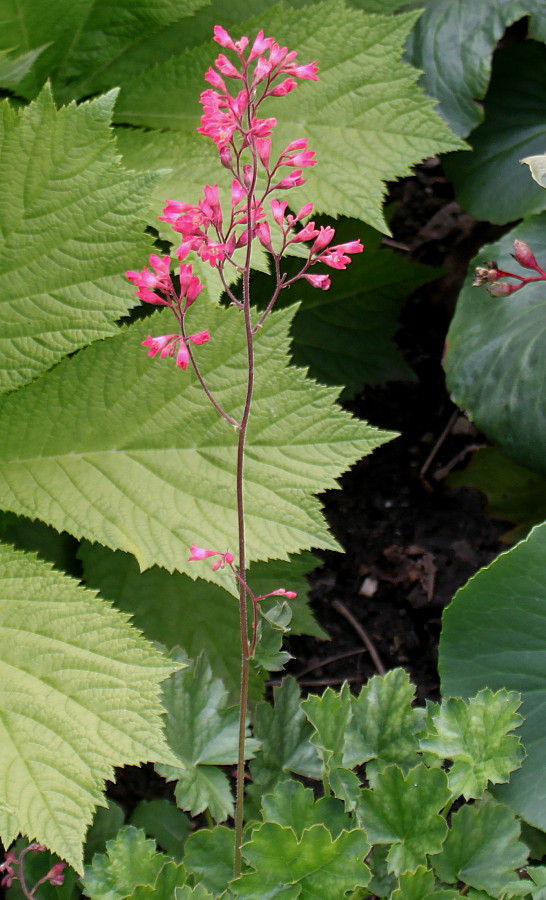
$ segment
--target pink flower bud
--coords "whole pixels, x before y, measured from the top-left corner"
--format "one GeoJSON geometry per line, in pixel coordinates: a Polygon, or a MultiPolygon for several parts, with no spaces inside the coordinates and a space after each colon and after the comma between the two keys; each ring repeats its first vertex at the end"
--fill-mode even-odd
{"type": "Polygon", "coordinates": [[[223,54],[219,54],[215,61],[215,65],[221,74],[227,77],[237,79],[242,79],[242,75],[238,71],[231,61],[223,54]]]}
{"type": "Polygon", "coordinates": [[[498,297],[507,296],[518,290],[521,286],[521,284],[515,285],[510,284],[507,282],[498,281],[489,285],[487,289],[490,295],[494,297],[498,297]]]}
{"type": "Polygon", "coordinates": [[[257,224],[254,232],[257,237],[264,248],[273,253],[273,248],[271,242],[271,238],[270,229],[268,223],[264,221],[257,224]]]}
{"type": "Polygon", "coordinates": [[[248,62],[252,62],[257,57],[268,50],[269,50],[273,42],[273,38],[265,38],[263,30],[260,30],[257,35],[254,41],[248,58],[248,62]]]}
{"type": "Polygon", "coordinates": [[[513,243],[513,247],[514,251],[513,255],[517,262],[523,267],[536,270],[539,269],[537,261],[533,253],[527,244],[517,238],[513,243]]]}
{"type": "Polygon", "coordinates": [[[227,93],[227,89],[225,83],[220,74],[218,74],[211,66],[205,74],[204,79],[215,88],[227,93]]]}
{"type": "Polygon", "coordinates": [[[305,273],[303,276],[313,287],[324,290],[328,290],[331,285],[331,281],[329,275],[316,274],[305,273]]]}
{"type": "Polygon", "coordinates": [[[269,164],[271,149],[271,142],[270,138],[256,138],[255,142],[258,155],[265,169],[267,169],[269,164]]]}
{"type": "Polygon", "coordinates": [[[284,226],[284,217],[288,204],[286,200],[281,202],[275,199],[271,199],[271,208],[273,217],[277,224],[282,227],[284,226]]]}
{"type": "Polygon", "coordinates": [[[267,96],[281,97],[284,96],[296,88],[297,84],[293,78],[287,78],[281,82],[273,88],[267,92],[267,96]]]}
{"type": "Polygon", "coordinates": [[[232,169],[232,153],[230,147],[227,145],[222,145],[219,150],[219,158],[222,166],[230,170],[232,169]]]}
{"type": "Polygon", "coordinates": [[[335,229],[330,226],[321,226],[319,234],[310,250],[314,255],[322,250],[331,242],[335,235],[335,229]]]}
{"type": "Polygon", "coordinates": [[[215,25],[213,31],[213,39],[218,43],[225,48],[235,51],[236,49],[235,44],[233,40],[228,33],[223,27],[219,25],[215,25]]]}
{"type": "Polygon", "coordinates": [[[60,862],[52,866],[52,867],[49,871],[44,878],[44,881],[48,881],[51,885],[58,886],[62,885],[64,880],[64,876],[63,872],[67,864],[64,862],[60,862]]]}
{"type": "Polygon", "coordinates": [[[271,69],[271,64],[262,55],[257,62],[252,81],[252,86],[254,87],[262,81],[267,78],[270,73],[271,69]]]}
{"type": "Polygon", "coordinates": [[[190,556],[188,557],[188,561],[200,561],[213,556],[221,556],[221,559],[213,564],[212,569],[216,570],[220,568],[224,568],[226,564],[231,565],[234,561],[234,555],[228,552],[222,554],[221,551],[213,551],[198,547],[193,542],[190,547],[190,556]]]}
{"type": "Polygon", "coordinates": [[[297,169],[289,175],[284,178],[274,186],[274,189],[288,189],[300,186],[305,184],[305,180],[302,176],[302,173],[300,169],[297,169]]]}

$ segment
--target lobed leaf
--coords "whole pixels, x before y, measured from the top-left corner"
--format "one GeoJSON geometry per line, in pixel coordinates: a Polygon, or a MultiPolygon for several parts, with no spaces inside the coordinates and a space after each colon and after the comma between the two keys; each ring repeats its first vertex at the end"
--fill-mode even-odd
{"type": "Polygon", "coordinates": [[[440,667],[443,695],[469,697],[486,684],[493,690],[504,688],[521,692],[523,700],[521,711],[525,720],[519,732],[527,754],[521,768],[512,774],[509,784],[496,787],[493,792],[535,827],[546,830],[546,785],[543,777],[546,740],[543,711],[546,700],[546,685],[544,676],[546,601],[546,574],[544,561],[546,546],[546,524],[533,529],[528,538],[496,559],[489,567],[482,570],[460,589],[445,614],[440,647],[440,667]]]}
{"type": "Polygon", "coordinates": [[[420,742],[421,747],[443,759],[449,759],[452,763],[448,776],[448,782],[453,798],[463,795],[466,799],[481,798],[489,782],[496,784],[508,781],[510,773],[521,766],[524,754],[519,737],[508,733],[522,724],[523,718],[516,711],[521,704],[521,698],[519,694],[501,689],[495,693],[488,689],[483,689],[467,703],[460,698],[449,698],[442,704],[438,713],[429,723],[430,730],[420,742]]]}
{"type": "Polygon", "coordinates": [[[91,342],[117,332],[115,321],[136,303],[121,276],[124,270],[138,264],[150,242],[141,232],[146,199],[153,179],[148,175],[129,173],[120,166],[110,126],[116,91],[88,103],[56,110],[49,88],[45,88],[35,102],[16,114],[7,100],[0,103],[0,180],[3,186],[0,196],[0,291],[3,328],[0,344],[0,391],[9,390],[31,381],[66,355],[91,342]]]}
{"type": "Polygon", "coordinates": [[[80,871],[82,867],[82,843],[95,806],[101,803],[105,780],[112,779],[114,766],[151,761],[174,762],[162,735],[158,683],[176,668],[148,644],[123,615],[70,579],[36,558],[1,545],[0,550],[1,627],[0,636],[2,663],[0,706],[2,711],[0,800],[13,812],[0,811],[0,834],[7,847],[20,831],[44,844],[80,871]]]}
{"type": "Polygon", "coordinates": [[[334,840],[338,838],[342,831],[350,831],[354,823],[344,810],[343,804],[335,798],[325,796],[316,801],[312,790],[303,786],[300,782],[290,780],[276,785],[273,792],[264,796],[262,804],[262,817],[265,822],[274,822],[282,826],[291,828],[300,842],[304,832],[315,825],[321,824],[325,825],[334,840]]]}
{"type": "Polygon", "coordinates": [[[272,823],[265,823],[253,831],[249,842],[243,845],[243,856],[256,871],[244,874],[230,884],[230,888],[239,900],[253,900],[257,897],[274,897],[286,900],[297,897],[301,900],[339,900],[346,892],[367,885],[369,878],[369,869],[362,861],[370,847],[361,831],[342,832],[334,841],[324,824],[315,825],[303,832],[301,840],[297,840],[294,830],[272,823]]]}
{"type": "Polygon", "coordinates": [[[420,866],[414,872],[410,872],[400,875],[398,882],[398,886],[391,894],[389,900],[457,900],[461,896],[458,891],[437,889],[434,873],[430,869],[420,866]]]}
{"type": "Polygon", "coordinates": [[[515,816],[506,806],[491,801],[477,806],[464,805],[453,814],[449,833],[444,845],[442,853],[432,860],[437,875],[444,881],[450,883],[461,881],[479,890],[484,890],[497,898],[518,884],[516,870],[525,864],[527,857],[527,848],[518,840],[520,828],[515,816]]]}
{"type": "Polygon", "coordinates": [[[233,875],[234,835],[234,830],[220,824],[211,829],[200,829],[190,836],[186,844],[184,862],[188,871],[194,874],[201,884],[216,897],[224,892],[233,875]]]}
{"type": "MultiPolygon", "coordinates": [[[[227,692],[220,679],[213,678],[209,664],[203,654],[184,670],[173,674],[164,686],[164,704],[168,714],[166,731],[167,741],[180,765],[158,765],[158,771],[170,781],[177,780],[175,795],[179,806],[195,816],[208,809],[215,820],[222,821],[233,814],[233,803],[228,778],[217,766],[236,763],[238,756],[238,731],[239,725],[238,706],[227,707],[227,692]]],[[[253,756],[259,743],[247,736],[245,751],[248,757],[253,756]]]]}
{"type": "Polygon", "coordinates": [[[372,844],[392,844],[387,857],[389,871],[399,874],[409,871],[415,871],[426,862],[426,855],[440,852],[447,833],[446,821],[438,812],[449,802],[450,794],[445,773],[439,769],[430,769],[419,763],[406,775],[395,765],[389,766],[374,777],[373,788],[363,790],[357,814],[372,844]]]}
{"type": "MultiPolygon", "coordinates": [[[[233,578],[225,569],[213,574],[209,565],[185,561],[186,549],[192,541],[201,546],[233,548],[237,529],[233,474],[237,435],[204,400],[195,378],[174,368],[170,360],[148,360],[139,344],[150,328],[161,333],[172,327],[170,317],[160,313],[112,338],[91,346],[13,396],[0,400],[0,505],[24,515],[36,516],[64,531],[134,553],[143,569],[155,564],[227,584],[233,578]]],[[[284,311],[269,316],[256,341],[256,375],[255,398],[249,426],[246,470],[248,559],[282,558],[307,547],[338,547],[328,533],[314,493],[337,485],[335,479],[348,465],[392,436],[355,420],[335,404],[336,390],[309,382],[302,371],[287,365],[286,348],[292,313],[284,311]]],[[[246,350],[237,310],[208,307],[204,302],[193,316],[190,328],[209,328],[214,339],[200,351],[201,371],[218,400],[234,415],[240,414],[246,381],[246,350]]]]}

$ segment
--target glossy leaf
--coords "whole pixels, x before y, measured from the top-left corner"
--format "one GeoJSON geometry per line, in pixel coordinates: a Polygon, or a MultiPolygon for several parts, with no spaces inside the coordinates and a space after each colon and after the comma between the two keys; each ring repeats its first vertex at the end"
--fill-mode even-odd
{"type": "MultiPolygon", "coordinates": [[[[178,805],[195,816],[208,809],[215,820],[222,821],[233,814],[233,805],[229,783],[225,774],[216,766],[236,763],[238,744],[238,707],[227,707],[227,693],[220,679],[214,679],[206,658],[202,655],[185,670],[173,674],[165,684],[163,701],[168,714],[166,729],[167,741],[174,754],[180,761],[180,767],[159,765],[157,770],[169,780],[177,780],[175,792],[178,805]]],[[[255,740],[248,738],[245,745],[246,754],[251,757],[258,746],[255,740]]]]}
{"type": "Polygon", "coordinates": [[[492,802],[475,806],[465,805],[453,814],[449,833],[441,854],[431,860],[438,876],[444,881],[450,883],[461,881],[479,890],[484,890],[496,897],[502,895],[517,883],[516,870],[525,864],[527,857],[527,848],[518,840],[520,828],[515,816],[506,806],[492,802]]]}
{"type": "Polygon", "coordinates": [[[454,183],[456,198],[468,213],[479,219],[486,219],[497,224],[506,224],[524,216],[539,212],[546,208],[546,195],[529,176],[529,171],[519,163],[523,157],[543,152],[546,141],[546,103],[542,89],[546,73],[546,49],[543,44],[528,40],[499,50],[494,61],[491,85],[484,103],[485,120],[468,139],[473,149],[471,153],[459,153],[451,155],[445,161],[446,174],[454,183]]]}
{"type": "MultiPolygon", "coordinates": [[[[483,287],[472,287],[470,272],[459,298],[455,315],[448,333],[445,363],[448,387],[456,404],[465,409],[476,424],[508,457],[520,465],[546,474],[546,384],[543,377],[544,364],[543,349],[546,332],[546,283],[530,284],[514,294],[504,297],[491,297],[483,287]]],[[[540,260],[546,237],[546,213],[529,219],[494,244],[486,245],[472,263],[469,271],[488,260],[495,260],[501,269],[519,274],[531,272],[521,268],[510,255],[514,239],[518,238],[535,248],[540,260]]]]}
{"type": "Polygon", "coordinates": [[[424,72],[421,83],[429,95],[437,99],[440,112],[456,133],[464,137],[479,124],[483,116],[479,101],[485,96],[491,72],[491,56],[507,26],[529,13],[537,13],[531,24],[531,30],[534,34],[542,13],[541,0],[482,0],[478,3],[473,0],[423,0],[418,5],[426,8],[411,33],[408,44],[408,54],[413,64],[424,72]]]}
{"type": "Polygon", "coordinates": [[[243,845],[243,856],[256,872],[244,874],[229,886],[239,900],[253,900],[257,897],[299,898],[305,900],[339,900],[347,891],[367,885],[370,871],[362,861],[370,847],[361,831],[342,832],[336,840],[332,840],[330,833],[324,825],[316,825],[304,831],[299,842],[291,828],[285,828],[275,823],[266,823],[253,831],[250,841],[243,845]]]}
{"type": "Polygon", "coordinates": [[[0,181],[4,184],[0,201],[0,291],[3,326],[0,344],[0,391],[10,390],[35,378],[70,352],[117,331],[115,321],[136,303],[121,277],[124,270],[138,263],[150,245],[142,232],[143,212],[151,182],[150,176],[130,174],[120,166],[110,126],[116,91],[90,102],[56,111],[50,90],[46,87],[35,102],[17,114],[7,100],[0,103],[0,181]]]}
{"type": "Polygon", "coordinates": [[[521,712],[525,720],[519,733],[527,754],[520,769],[512,774],[508,785],[494,788],[495,794],[536,827],[546,830],[546,786],[543,776],[543,765],[546,752],[546,732],[543,713],[546,696],[544,676],[546,601],[546,524],[534,528],[527,539],[499,557],[487,568],[482,570],[458,591],[450,607],[446,610],[440,647],[440,668],[444,695],[469,697],[486,684],[494,691],[504,687],[521,693],[523,700],[521,712]]]}
{"type": "Polygon", "coordinates": [[[454,799],[462,795],[466,799],[481,798],[489,782],[496,784],[508,781],[510,773],[521,766],[524,753],[518,736],[507,733],[521,726],[523,719],[516,711],[522,703],[519,694],[502,690],[495,693],[485,688],[467,703],[459,698],[449,698],[441,705],[439,713],[431,719],[430,730],[421,741],[421,747],[442,759],[451,761],[448,777],[448,783],[454,799]]]}
{"type": "Polygon", "coordinates": [[[409,871],[414,871],[420,866],[426,864],[426,855],[439,853],[447,833],[447,826],[444,818],[437,813],[449,802],[450,794],[445,773],[438,769],[429,769],[421,764],[413,768],[406,776],[397,766],[390,766],[373,778],[373,789],[364,789],[358,808],[358,816],[372,844],[392,844],[387,857],[389,871],[399,874],[409,871]]]}
{"type": "Polygon", "coordinates": [[[0,798],[13,813],[0,812],[0,831],[4,845],[8,846],[20,831],[44,844],[81,872],[83,840],[95,806],[101,802],[105,780],[112,778],[114,766],[151,761],[175,761],[163,740],[159,684],[175,667],[145,641],[121,613],[45,563],[2,545],[0,549],[0,577],[2,625],[0,636],[2,667],[0,707],[2,714],[0,798]]]}
{"type": "Polygon", "coordinates": [[[461,895],[457,891],[437,889],[433,871],[420,866],[415,872],[410,872],[400,875],[397,888],[391,894],[389,900],[458,900],[461,895]]]}
{"type": "MultiPolygon", "coordinates": [[[[163,333],[172,327],[169,314],[159,313],[112,338],[93,345],[21,391],[0,401],[0,506],[41,519],[59,529],[134,553],[143,569],[155,564],[226,584],[233,580],[227,569],[214,574],[209,563],[188,562],[185,549],[193,541],[199,546],[233,549],[237,530],[233,471],[238,435],[203,398],[195,377],[174,368],[170,360],[149,360],[139,344],[149,331],[163,333]]],[[[267,318],[256,342],[256,375],[253,411],[249,426],[246,465],[248,559],[287,558],[288,553],[311,547],[338,547],[328,533],[314,493],[333,486],[344,468],[392,436],[353,419],[335,404],[336,390],[309,382],[303,371],[287,366],[286,347],[292,313],[282,311],[267,318]]],[[[235,415],[240,414],[245,389],[247,365],[243,331],[237,310],[210,307],[203,301],[192,317],[191,328],[208,328],[214,339],[200,350],[200,368],[216,396],[235,415]]]]}

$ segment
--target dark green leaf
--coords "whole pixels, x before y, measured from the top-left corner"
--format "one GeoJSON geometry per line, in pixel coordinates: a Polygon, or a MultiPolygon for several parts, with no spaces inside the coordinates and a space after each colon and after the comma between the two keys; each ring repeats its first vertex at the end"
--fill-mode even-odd
{"type": "Polygon", "coordinates": [[[519,732],[527,754],[521,769],[513,773],[508,785],[495,788],[494,793],[533,825],[546,830],[546,784],[543,776],[546,750],[544,657],[546,653],[546,524],[534,528],[527,539],[499,557],[487,568],[479,572],[456,595],[444,618],[440,649],[440,668],[444,696],[472,696],[486,684],[493,690],[503,688],[521,692],[523,700],[521,711],[525,721],[519,732]]]}
{"type": "Polygon", "coordinates": [[[302,840],[304,830],[308,829],[318,824],[324,824],[329,831],[333,839],[337,839],[343,830],[348,831],[354,826],[352,821],[345,811],[341,801],[331,797],[323,797],[316,801],[312,790],[295,781],[287,781],[276,785],[273,793],[267,794],[263,797],[262,807],[263,819],[267,822],[274,822],[282,826],[289,827],[293,830],[298,840],[302,840]]]}
{"type": "Polygon", "coordinates": [[[234,830],[220,825],[212,829],[201,829],[189,837],[186,844],[184,861],[187,869],[195,875],[201,884],[215,896],[223,893],[233,876],[234,838],[234,830]]]}
{"type": "Polygon", "coordinates": [[[159,798],[152,800],[141,800],[136,807],[130,818],[130,823],[143,830],[147,836],[154,838],[160,847],[176,860],[181,860],[185,841],[190,831],[190,822],[183,812],[165,798],[159,798]]]}

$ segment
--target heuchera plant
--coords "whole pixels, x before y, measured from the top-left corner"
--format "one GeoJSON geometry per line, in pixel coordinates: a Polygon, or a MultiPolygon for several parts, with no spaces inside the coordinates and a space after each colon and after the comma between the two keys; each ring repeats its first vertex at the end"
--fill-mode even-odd
{"type": "Polygon", "coordinates": [[[277,157],[273,154],[271,137],[277,121],[272,117],[260,118],[260,107],[269,98],[283,98],[297,87],[297,80],[318,80],[317,62],[299,65],[296,52],[286,49],[260,31],[251,45],[247,36],[236,41],[218,24],[214,29],[214,41],[234,55],[232,60],[221,52],[204,76],[211,87],[201,93],[203,112],[199,133],[215,141],[221,165],[232,175],[230,204],[227,210],[221,206],[219,185],[205,185],[203,200],[196,206],[175,199],[168,202],[160,219],[170,225],[181,241],[174,254],[181,263],[177,280],[170,274],[171,257],[152,254],[142,271],[127,271],[127,277],[137,288],[137,296],[146,303],[167,306],[176,320],[177,332],[147,338],[142,342],[151,357],[175,357],[175,365],[185,370],[191,364],[208,400],[223,418],[238,431],[237,459],[234,486],[237,496],[238,533],[233,542],[237,552],[205,549],[192,545],[189,559],[199,561],[218,555],[212,569],[228,567],[237,581],[239,593],[242,665],[241,669],[235,843],[235,875],[240,874],[242,833],[246,719],[248,698],[249,663],[256,649],[259,603],[268,595],[293,599],[297,594],[282,587],[266,595],[256,596],[247,582],[246,571],[244,484],[245,441],[252,404],[254,376],[254,342],[264,321],[273,308],[281,291],[304,278],[316,289],[327,290],[330,286],[330,275],[313,269],[318,263],[334,269],[345,269],[354,254],[364,250],[360,240],[334,244],[335,230],[308,220],[314,205],[307,202],[295,215],[289,212],[289,202],[276,196],[304,184],[303,170],[317,163],[306,139],[294,139],[277,157]],[[241,418],[236,421],[217,401],[203,378],[194,348],[214,339],[207,330],[189,335],[185,321],[189,309],[196,302],[204,286],[193,272],[192,265],[183,262],[192,251],[217,270],[230,302],[240,310],[246,339],[248,369],[246,395],[241,418]],[[253,245],[257,240],[271,256],[275,280],[269,302],[260,314],[251,309],[250,279],[253,245]],[[292,246],[312,242],[300,270],[289,278],[282,270],[282,259],[292,246]],[[242,293],[238,297],[231,287],[226,268],[233,267],[242,278],[242,293]],[[252,605],[252,622],[249,636],[247,613],[248,600],[252,605]],[[242,264],[234,259],[237,250],[245,252],[242,264]]]}

